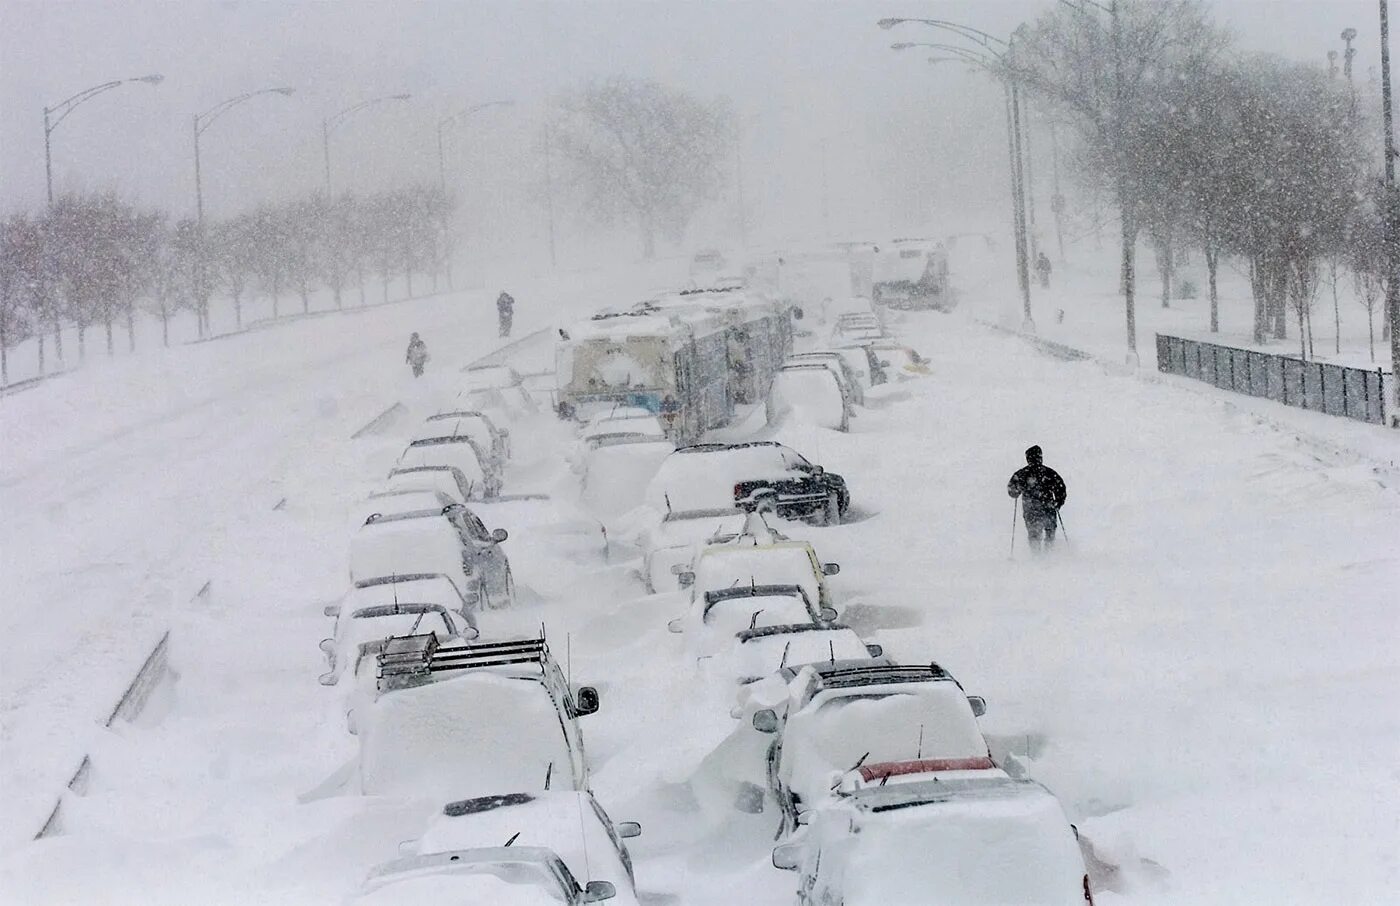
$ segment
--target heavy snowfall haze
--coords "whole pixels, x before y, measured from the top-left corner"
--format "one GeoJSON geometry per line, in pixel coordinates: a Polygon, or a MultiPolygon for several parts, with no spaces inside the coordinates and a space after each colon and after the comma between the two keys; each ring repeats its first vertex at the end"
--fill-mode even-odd
{"type": "MultiPolygon", "coordinates": [[[[436,179],[435,122],[469,104],[509,98],[516,106],[488,111],[448,134],[448,183],[463,200],[474,242],[497,253],[544,242],[539,136],[546,99],[589,79],[618,73],[651,78],[707,97],[728,96],[742,124],[743,185],[752,233],[765,240],[819,236],[866,236],[911,229],[996,229],[1005,215],[1004,129],[998,89],[960,64],[927,65],[924,52],[890,52],[891,40],[939,40],[934,33],[880,31],[873,23],[882,16],[937,16],[1003,34],[1054,6],[1029,0],[953,2],[506,3],[502,2],[186,3],[4,2],[0,4],[0,210],[36,209],[44,198],[42,109],[85,87],[115,78],[161,72],[163,84],[127,86],[93,101],[54,133],[53,164],[56,189],[113,189],[130,200],[183,215],[194,209],[191,116],[230,96],[266,87],[295,86],[295,96],[260,98],[215,124],[203,141],[205,205],[211,217],[229,216],[265,201],[301,196],[322,186],[321,119],[363,99],[407,92],[411,101],[382,104],[346,122],[332,138],[334,187],[365,191],[436,179]]],[[[1374,4],[1365,0],[1220,0],[1213,8],[1241,47],[1323,62],[1342,27],[1358,27],[1357,78],[1373,77],[1377,59],[1374,4]]],[[[734,241],[731,203],[720,202],[690,227],[688,243],[734,241]]],[[[562,245],[584,233],[584,216],[574,211],[561,222],[562,245]]]]}

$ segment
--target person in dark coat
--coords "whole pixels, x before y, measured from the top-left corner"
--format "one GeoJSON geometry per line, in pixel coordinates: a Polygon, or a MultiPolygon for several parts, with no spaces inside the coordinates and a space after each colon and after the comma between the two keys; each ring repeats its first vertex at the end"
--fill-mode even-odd
{"type": "Polygon", "coordinates": [[[499,329],[499,335],[503,338],[509,337],[512,327],[514,305],[515,301],[511,295],[503,290],[498,297],[497,302],[499,329]]]}
{"type": "Polygon", "coordinates": [[[1039,279],[1040,284],[1042,288],[1048,288],[1052,269],[1052,264],[1044,252],[1040,252],[1035,263],[1035,269],[1039,279]]]}
{"type": "Polygon", "coordinates": [[[407,349],[406,362],[411,366],[414,377],[423,375],[424,367],[429,358],[426,345],[417,332],[413,332],[407,349]]]}
{"type": "Polygon", "coordinates": [[[1067,500],[1067,487],[1059,474],[1043,464],[1042,449],[1036,444],[1025,451],[1027,465],[1013,474],[1008,483],[1008,496],[1021,499],[1023,518],[1032,550],[1040,551],[1053,545],[1056,532],[1059,511],[1067,500]]]}

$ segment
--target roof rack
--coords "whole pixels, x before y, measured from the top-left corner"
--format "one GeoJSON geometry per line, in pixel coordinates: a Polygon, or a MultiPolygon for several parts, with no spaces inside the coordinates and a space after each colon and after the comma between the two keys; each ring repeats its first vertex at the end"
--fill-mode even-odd
{"type": "Polygon", "coordinates": [[[551,656],[544,638],[474,643],[440,646],[435,634],[425,634],[388,638],[378,656],[379,668],[377,685],[380,692],[413,687],[431,682],[435,673],[523,664],[538,664],[542,669],[551,656]]]}
{"type": "Polygon", "coordinates": [[[822,686],[828,688],[846,688],[855,686],[953,680],[952,676],[934,662],[927,665],[891,665],[839,666],[835,669],[821,669],[821,665],[813,665],[822,686]]]}

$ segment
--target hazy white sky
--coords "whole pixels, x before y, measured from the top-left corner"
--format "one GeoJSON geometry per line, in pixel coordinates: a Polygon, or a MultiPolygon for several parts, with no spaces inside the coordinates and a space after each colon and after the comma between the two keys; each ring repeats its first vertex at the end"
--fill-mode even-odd
{"type": "MultiPolygon", "coordinates": [[[[212,215],[234,212],[261,198],[307,191],[322,184],[320,120],[363,98],[410,91],[414,99],[365,111],[334,135],[336,183],[365,187],[436,176],[436,118],[472,103],[510,97],[518,106],[486,113],[449,137],[449,169],[454,183],[488,171],[526,197],[535,177],[526,162],[545,96],[588,76],[622,72],[648,76],[707,94],[725,93],[756,120],[745,146],[750,194],[809,218],[816,209],[822,144],[827,146],[828,193],[841,216],[857,221],[877,216],[870,188],[887,161],[886,147],[904,126],[929,131],[943,172],[955,174],[936,201],[949,208],[1003,188],[1001,107],[985,80],[952,66],[928,67],[919,56],[889,51],[890,40],[939,40],[936,33],[911,26],[897,33],[878,30],[874,20],[886,15],[938,16],[1001,34],[1053,7],[1053,0],[853,0],[849,2],[625,2],[621,0],[556,3],[359,0],[352,2],[68,2],[0,0],[0,210],[41,205],[44,188],[42,109],[93,83],[156,71],[167,77],[160,86],[128,85],[93,100],[53,132],[54,175],[57,187],[112,187],[142,202],[184,213],[193,207],[191,116],[230,96],[268,86],[295,86],[296,96],[257,98],[226,116],[203,139],[206,203],[212,215]],[[926,114],[919,123],[900,113],[913,105],[926,114]]],[[[1218,0],[1214,9],[1244,47],[1321,60],[1347,24],[1359,30],[1358,78],[1378,69],[1377,6],[1373,0],[1218,0]]]]}

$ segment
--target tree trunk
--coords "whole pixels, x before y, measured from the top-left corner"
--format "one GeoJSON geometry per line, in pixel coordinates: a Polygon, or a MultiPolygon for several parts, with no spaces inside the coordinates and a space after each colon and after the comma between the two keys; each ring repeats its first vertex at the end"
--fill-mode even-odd
{"type": "Polygon", "coordinates": [[[134,301],[126,307],[125,313],[126,327],[128,335],[129,345],[129,352],[134,353],[136,349],[135,333],[134,328],[134,301]]]}
{"type": "Polygon", "coordinates": [[[169,337],[169,322],[170,314],[169,310],[163,302],[160,309],[160,314],[162,325],[162,338],[163,346],[168,348],[170,344],[169,337]]]}
{"type": "Polygon", "coordinates": [[[382,301],[387,304],[389,300],[390,274],[389,265],[385,265],[381,271],[382,295],[382,301]]]}
{"type": "Polygon", "coordinates": [[[1169,308],[1171,285],[1174,270],[1172,241],[1170,235],[1159,238],[1154,244],[1157,267],[1161,283],[1161,308],[1169,308]]]}
{"type": "Polygon", "coordinates": [[[85,339],[86,325],[79,321],[77,334],[79,361],[81,363],[85,361],[85,339]]]}
{"type": "Polygon", "coordinates": [[[406,288],[406,298],[412,299],[414,297],[413,288],[413,271],[411,266],[405,268],[406,288]]]}
{"type": "Polygon", "coordinates": [[[9,381],[8,368],[8,332],[6,328],[6,320],[0,316],[0,386],[8,385],[9,381]]]}
{"type": "MultiPolygon", "coordinates": [[[[1370,360],[1373,364],[1375,361],[1375,338],[1374,327],[1373,306],[1369,306],[1367,310],[1368,312],[1368,332],[1369,338],[1370,360]]],[[[1400,376],[1395,379],[1400,380],[1400,376]]],[[[42,344],[41,346],[41,354],[42,352],[42,344]]]]}
{"type": "Polygon", "coordinates": [[[1120,273],[1125,304],[1126,328],[1129,349],[1132,356],[1136,356],[1135,267],[1135,250],[1137,235],[1137,225],[1134,218],[1125,211],[1120,215],[1122,244],[1121,255],[1121,269],[1120,273]]]}
{"type": "Polygon", "coordinates": [[[64,364],[64,355],[62,337],[62,330],[57,313],[52,316],[52,327],[54,339],[54,343],[55,357],[60,367],[64,364]]]}
{"type": "Polygon", "coordinates": [[[1205,256],[1208,272],[1208,286],[1210,309],[1210,332],[1219,333],[1219,311],[1217,285],[1217,272],[1219,251],[1208,242],[1205,247],[1205,256]]]}
{"type": "Polygon", "coordinates": [[[340,284],[336,283],[332,288],[335,308],[340,311],[343,307],[342,296],[342,290],[340,284]]]}
{"type": "Polygon", "coordinates": [[[234,292],[232,298],[235,310],[236,330],[242,330],[243,326],[242,310],[241,305],[241,289],[234,292]]]}
{"type": "Polygon", "coordinates": [[[1315,359],[1315,353],[1313,327],[1311,320],[1311,305],[1309,304],[1304,309],[1309,357],[1315,359]]]}
{"type": "Polygon", "coordinates": [[[644,259],[649,260],[654,259],[656,251],[654,222],[650,214],[643,214],[641,219],[642,251],[644,259]]]}
{"type": "Polygon", "coordinates": [[[305,284],[301,284],[298,289],[300,297],[303,303],[303,314],[309,313],[309,292],[307,287],[305,284]]]}
{"type": "Polygon", "coordinates": [[[1297,317],[1299,330],[1300,350],[1300,357],[1305,363],[1308,359],[1307,351],[1306,334],[1304,328],[1304,309],[1300,306],[1297,310],[1297,317]]]}
{"type": "Polygon", "coordinates": [[[361,307],[366,306],[366,297],[365,276],[363,267],[356,267],[358,282],[359,297],[361,307]]]}
{"type": "Polygon", "coordinates": [[[109,357],[114,356],[113,321],[110,312],[104,316],[104,327],[107,353],[109,357]]]}
{"type": "MultiPolygon", "coordinates": [[[[39,375],[43,376],[45,372],[45,335],[41,332],[37,335],[38,369],[39,375]]],[[[1372,360],[1374,360],[1374,340],[1372,343],[1372,360]]]]}
{"type": "Polygon", "coordinates": [[[1330,262],[1331,286],[1334,303],[1334,332],[1335,344],[1334,353],[1340,356],[1340,314],[1339,301],[1337,287],[1337,263],[1335,259],[1330,262]]]}

